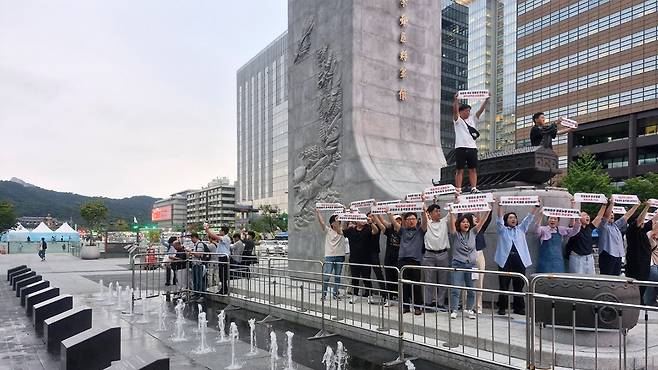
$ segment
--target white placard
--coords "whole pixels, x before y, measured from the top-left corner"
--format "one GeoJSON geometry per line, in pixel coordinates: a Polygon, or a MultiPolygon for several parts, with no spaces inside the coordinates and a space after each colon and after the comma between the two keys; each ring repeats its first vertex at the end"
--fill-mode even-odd
{"type": "Polygon", "coordinates": [[[316,203],[315,206],[317,210],[332,211],[343,211],[345,206],[339,203],[316,203]]]}
{"type": "Polygon", "coordinates": [[[500,196],[500,205],[505,206],[513,206],[534,205],[539,205],[539,196],[500,196]]]}
{"type": "Polygon", "coordinates": [[[379,205],[373,206],[371,208],[371,214],[376,215],[383,215],[387,214],[388,210],[390,206],[388,205],[383,205],[377,204],[379,205]]]}
{"type": "Polygon", "coordinates": [[[410,193],[405,196],[405,201],[408,202],[421,202],[422,200],[422,193],[410,193]]]}
{"type": "Polygon", "coordinates": [[[338,221],[344,221],[351,222],[349,221],[360,222],[366,222],[368,217],[364,214],[358,213],[342,213],[337,216],[338,221]]]}
{"type": "Polygon", "coordinates": [[[458,91],[457,96],[458,99],[485,99],[490,97],[490,94],[488,90],[460,90],[462,91],[458,91]]]}
{"type": "Polygon", "coordinates": [[[613,214],[625,214],[627,211],[624,207],[620,206],[613,206],[613,214]]]}
{"type": "Polygon", "coordinates": [[[475,193],[477,194],[472,194],[460,195],[459,198],[460,203],[489,203],[493,202],[493,194],[491,193],[475,193]]]}
{"type": "Polygon", "coordinates": [[[578,127],[578,123],[577,121],[562,117],[561,116],[561,120],[560,124],[563,126],[570,128],[576,128],[578,127]]]}
{"type": "Polygon", "coordinates": [[[658,208],[658,199],[655,199],[652,198],[647,200],[647,203],[648,201],[650,207],[657,208],[658,208]]]}
{"type": "Polygon", "coordinates": [[[350,208],[357,208],[355,209],[362,208],[368,208],[373,206],[375,202],[375,199],[366,199],[368,200],[355,201],[350,203],[350,208]]]}
{"type": "Polygon", "coordinates": [[[574,196],[574,201],[580,203],[588,203],[605,204],[609,203],[607,198],[604,194],[586,193],[575,193],[574,196]]]}
{"type": "Polygon", "coordinates": [[[403,202],[400,200],[391,200],[387,201],[377,201],[376,205],[378,206],[389,205],[397,204],[403,202]]]}
{"type": "Polygon", "coordinates": [[[444,206],[443,210],[449,211],[451,210],[451,206],[455,203],[447,203],[445,207],[444,206]]]}
{"type": "Polygon", "coordinates": [[[644,221],[645,223],[653,219],[655,215],[655,213],[647,213],[645,216],[644,221]]]}
{"type": "Polygon", "coordinates": [[[576,209],[571,209],[551,207],[543,207],[543,215],[550,217],[571,218],[576,219],[581,217],[580,214],[581,211],[576,209]]]}
{"type": "Polygon", "coordinates": [[[422,204],[416,203],[400,203],[392,205],[389,209],[393,213],[418,212],[424,211],[423,210],[422,204]]]}
{"type": "Polygon", "coordinates": [[[465,213],[486,212],[491,210],[491,206],[487,203],[481,202],[479,203],[453,203],[451,206],[450,212],[455,214],[460,213],[465,213]]]}
{"type": "Polygon", "coordinates": [[[614,194],[613,194],[612,199],[615,204],[622,204],[633,205],[640,204],[640,201],[637,195],[614,194]]]}
{"type": "Polygon", "coordinates": [[[447,184],[443,185],[430,187],[424,190],[424,194],[428,197],[432,197],[445,194],[450,194],[455,193],[456,190],[453,184],[447,184]]]}

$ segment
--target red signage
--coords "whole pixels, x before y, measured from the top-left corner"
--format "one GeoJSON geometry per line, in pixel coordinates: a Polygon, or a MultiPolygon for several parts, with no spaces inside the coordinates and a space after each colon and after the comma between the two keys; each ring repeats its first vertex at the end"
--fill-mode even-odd
{"type": "Polygon", "coordinates": [[[172,207],[170,204],[169,206],[157,207],[152,209],[152,221],[164,221],[171,220],[172,218],[172,207]]]}

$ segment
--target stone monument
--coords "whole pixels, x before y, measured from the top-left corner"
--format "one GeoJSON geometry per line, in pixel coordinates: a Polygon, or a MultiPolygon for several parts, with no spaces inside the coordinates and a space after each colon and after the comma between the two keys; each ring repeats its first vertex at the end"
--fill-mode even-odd
{"type": "Polygon", "coordinates": [[[316,202],[340,202],[344,204],[357,200],[375,198],[382,200],[398,199],[408,193],[419,192],[428,187],[446,162],[440,144],[441,2],[430,0],[289,0],[289,150],[289,235],[289,254],[291,258],[320,259],[323,255],[323,240],[313,212],[316,202]]]}

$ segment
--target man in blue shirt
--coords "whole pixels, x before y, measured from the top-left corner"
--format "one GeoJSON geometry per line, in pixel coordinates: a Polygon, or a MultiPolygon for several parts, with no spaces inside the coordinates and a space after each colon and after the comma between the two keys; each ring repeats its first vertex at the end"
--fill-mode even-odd
{"type": "Polygon", "coordinates": [[[209,238],[217,242],[217,256],[219,275],[221,286],[219,293],[223,295],[228,294],[229,274],[229,259],[231,247],[231,238],[228,236],[229,232],[229,228],[225,226],[222,226],[218,234],[211,231],[208,224],[204,224],[204,228],[209,238]]]}
{"type": "Polygon", "coordinates": [[[624,243],[622,234],[626,231],[628,224],[628,220],[631,215],[635,213],[639,205],[635,205],[630,209],[619,219],[615,222],[613,213],[614,199],[610,203],[597,229],[599,236],[598,242],[599,256],[599,264],[600,274],[605,275],[612,275],[619,276],[621,273],[622,258],[625,254],[624,243]]]}

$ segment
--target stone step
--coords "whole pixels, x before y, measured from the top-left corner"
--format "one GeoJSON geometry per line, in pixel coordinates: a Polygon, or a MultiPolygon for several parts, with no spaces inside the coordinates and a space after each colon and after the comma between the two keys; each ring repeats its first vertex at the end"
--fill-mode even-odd
{"type": "Polygon", "coordinates": [[[52,298],[59,295],[59,288],[55,287],[50,287],[43,289],[27,295],[25,309],[27,317],[31,317],[33,312],[33,307],[34,305],[52,298]]]}
{"type": "Polygon", "coordinates": [[[12,276],[12,281],[11,285],[13,290],[16,290],[16,286],[17,282],[26,278],[31,277],[36,275],[36,271],[28,271],[24,272],[21,274],[12,276]]]}
{"type": "Polygon", "coordinates": [[[21,306],[25,306],[25,302],[28,294],[44,289],[50,286],[50,284],[48,280],[42,280],[37,282],[36,282],[23,287],[20,291],[20,296],[21,306]]]}
{"type": "Polygon", "coordinates": [[[11,274],[17,271],[28,267],[25,265],[20,265],[11,268],[7,270],[7,281],[10,281],[10,278],[11,274]]]}
{"type": "Polygon", "coordinates": [[[16,277],[29,272],[32,271],[30,268],[24,268],[26,269],[19,270],[13,273],[12,274],[10,277],[10,284],[13,288],[14,282],[16,277]]]}
{"type": "Polygon", "coordinates": [[[85,306],[80,306],[56,315],[44,320],[44,341],[47,345],[48,352],[59,354],[61,342],[66,339],[91,328],[92,326],[92,309],[85,306]]]}
{"type": "Polygon", "coordinates": [[[119,326],[110,327],[104,326],[102,327],[93,327],[80,333],[66,339],[61,342],[60,365],[60,370],[84,370],[103,369],[110,366],[113,361],[121,360],[121,330],[119,326]]]}
{"type": "Polygon", "coordinates": [[[42,280],[42,276],[40,275],[36,275],[21,280],[16,282],[16,287],[15,289],[16,293],[16,297],[20,297],[20,293],[21,289],[22,288],[30,284],[32,284],[38,282],[42,280]]]}
{"type": "Polygon", "coordinates": [[[52,298],[39,303],[33,306],[33,312],[32,316],[33,322],[37,335],[43,335],[44,320],[73,308],[73,296],[69,294],[64,294],[52,298]]]}

